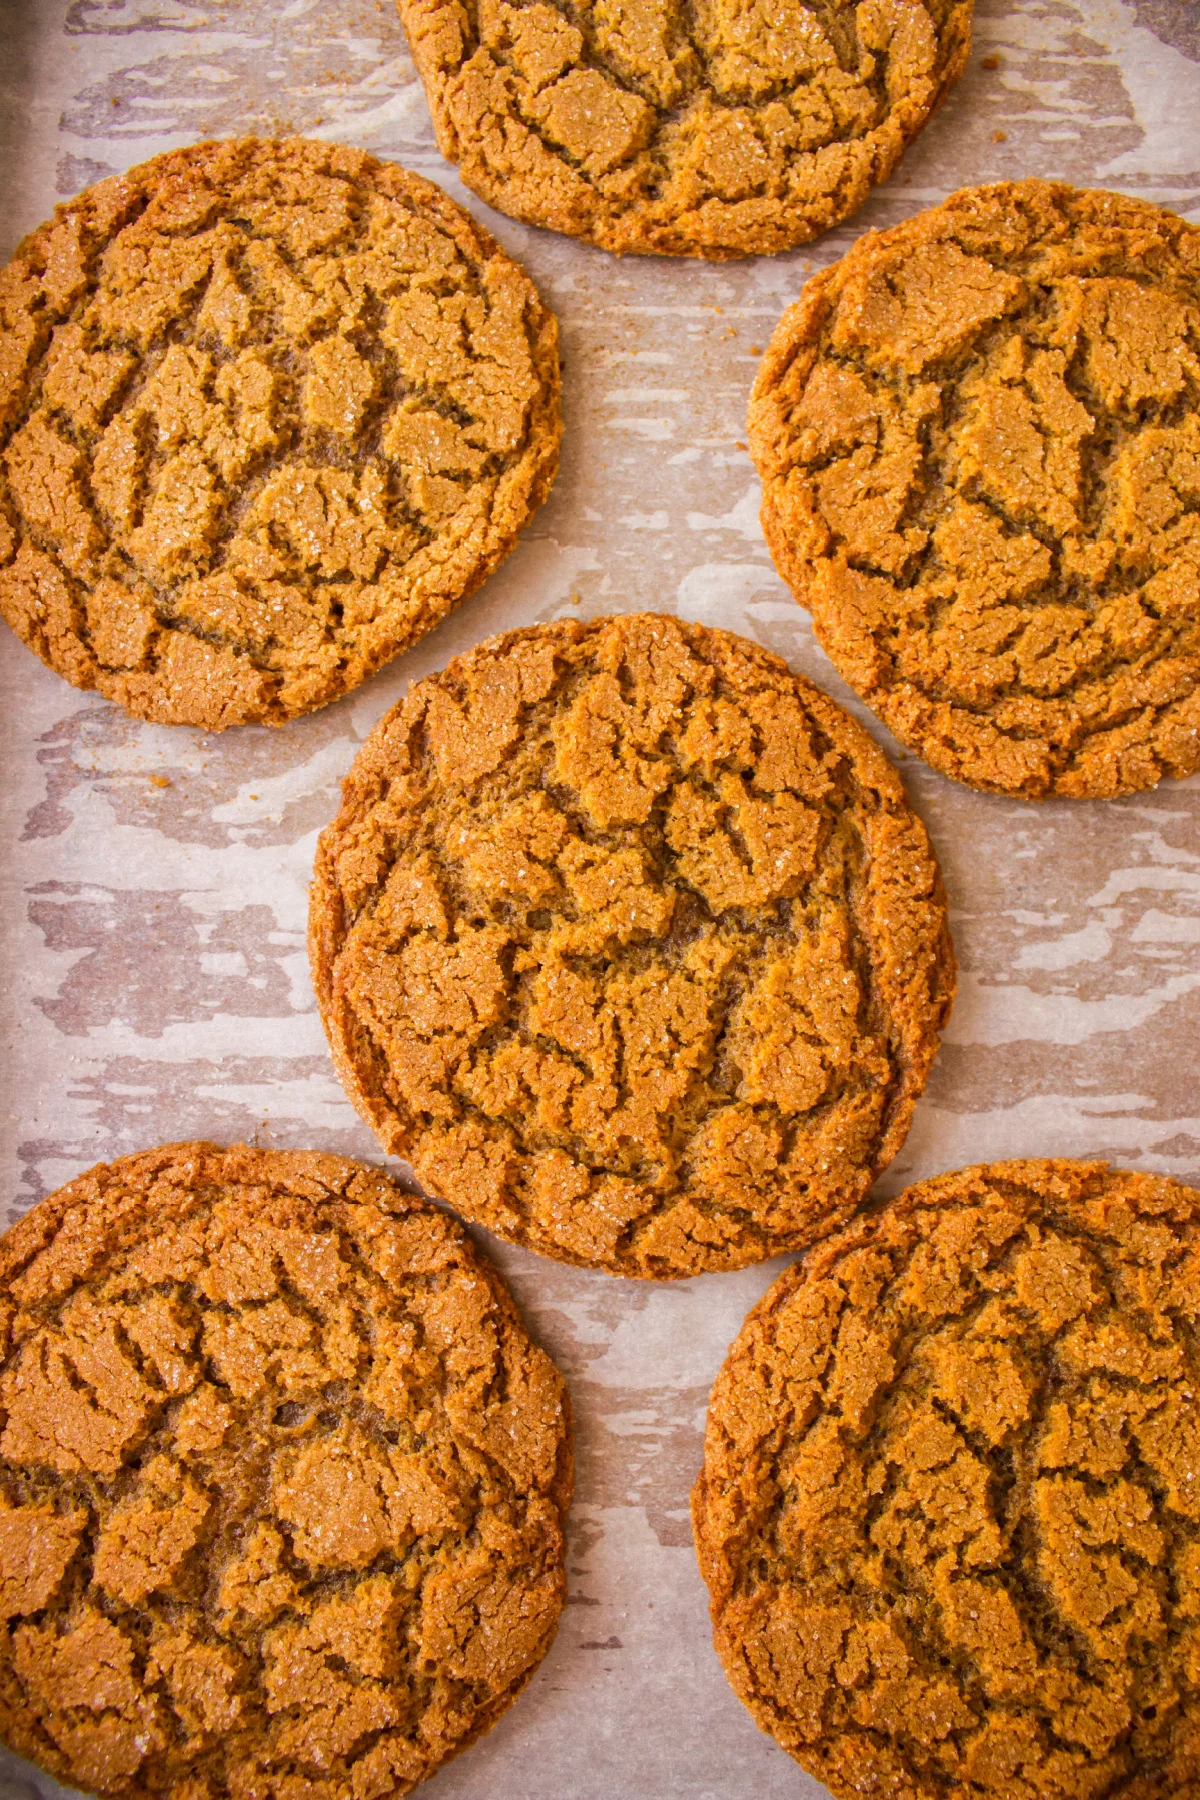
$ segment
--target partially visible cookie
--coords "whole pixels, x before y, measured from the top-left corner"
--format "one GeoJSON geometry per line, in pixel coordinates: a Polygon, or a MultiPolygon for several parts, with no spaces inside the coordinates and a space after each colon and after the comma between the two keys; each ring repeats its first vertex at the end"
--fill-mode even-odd
{"type": "Polygon", "coordinates": [[[1033,180],[968,190],[884,233],[864,236],[843,259],[811,280],[779,324],[752,391],[748,441],[764,482],[763,526],[774,556],[837,668],[898,737],[943,773],[985,790],[1028,796],[1110,797],[1200,769],[1200,230],[1145,201],[1033,180]]]}
{"type": "Polygon", "coordinates": [[[554,480],[560,432],[557,326],[526,275],[468,215],[430,182],[358,151],[312,141],[239,139],[178,149],[87,190],[24,241],[0,276],[0,615],[45,662],[77,687],[101,691],[140,718],[218,728],[249,721],[279,723],[345,694],[433,626],[500,563],[554,480]]]}
{"type": "Polygon", "coordinates": [[[607,250],[725,259],[784,250],[806,242],[858,209],[874,185],[885,179],[966,65],[973,0],[874,0],[852,7],[823,0],[702,0],[696,7],[669,0],[609,0],[593,9],[545,1],[484,0],[469,9],[452,0],[397,0],[432,112],[440,149],[482,199],[516,218],[587,239],[607,250]]]}
{"type": "Polygon", "coordinates": [[[1103,1164],[1042,1160],[980,1166],[920,1183],[785,1271],[748,1318],[712,1390],[703,1471],[692,1498],[697,1550],[711,1596],[716,1648],[732,1685],[759,1723],[839,1800],[874,1794],[928,1800],[957,1795],[1004,1800],[1171,1800],[1198,1792],[1200,1765],[1200,1192],[1162,1177],[1108,1170],[1103,1164]]]}
{"type": "Polygon", "coordinates": [[[641,614],[533,627],[492,639],[416,686],[370,736],[344,784],[342,811],[319,841],[309,920],[314,983],[336,1064],[353,1102],[391,1153],[408,1158],[429,1189],[493,1231],[554,1257],[631,1276],[678,1276],[744,1265],[820,1237],[851,1213],[903,1141],[950,1006],[955,974],[941,880],[927,836],[883,754],[850,717],[780,660],[741,638],[664,617],[641,614]]]}
{"type": "Polygon", "coordinates": [[[405,1793],[492,1724],[522,1688],[553,1638],[564,1597],[563,1526],[572,1483],[568,1401],[558,1370],[528,1339],[502,1283],[448,1216],[401,1192],[381,1172],[333,1156],[176,1144],[95,1168],[45,1200],[0,1239],[0,1736],[69,1784],[116,1798],[374,1800],[405,1793]]]}

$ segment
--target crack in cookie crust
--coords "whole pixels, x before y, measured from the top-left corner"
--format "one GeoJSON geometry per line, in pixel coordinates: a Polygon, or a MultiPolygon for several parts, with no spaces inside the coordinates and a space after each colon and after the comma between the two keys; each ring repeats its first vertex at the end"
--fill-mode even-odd
{"type": "Polygon", "coordinates": [[[1141,200],[1032,181],[969,190],[883,234],[869,234],[839,263],[811,280],[780,323],[756,381],[749,412],[749,445],[764,481],[763,524],[773,555],[838,669],[897,735],[942,773],[992,792],[1107,798],[1200,768],[1200,230],[1141,200]]]}
{"type": "Polygon", "coordinates": [[[377,727],[344,783],[342,812],[320,839],[311,901],[310,944],[317,995],[336,1063],[355,1105],[391,1152],[408,1158],[429,1188],[499,1234],[568,1261],[646,1277],[737,1267],[814,1240],[850,1214],[903,1141],[950,1006],[954,968],[940,877],[927,837],[889,763],[852,719],[775,657],[736,637],[651,614],[534,627],[492,640],[423,682],[377,727]]]}
{"type": "Polygon", "coordinates": [[[563,1529],[571,1484],[569,1406],[562,1376],[527,1336],[501,1281],[448,1216],[401,1192],[381,1172],[333,1156],[182,1143],[97,1167],[39,1205],[0,1241],[0,1618],[0,1735],[68,1783],[113,1796],[189,1795],[190,1800],[378,1800],[405,1793],[492,1724],[518,1694],[552,1640],[565,1594],[563,1529]]]}
{"type": "Polygon", "coordinates": [[[427,631],[499,565],[555,477],[560,430],[557,327],[522,270],[450,199],[421,178],[359,152],[309,141],[244,139],[177,150],[87,190],[24,241],[0,278],[0,613],[32,650],[77,687],[98,689],[139,717],[218,728],[247,721],[279,723],[346,693],[427,631]]]}
{"type": "Polygon", "coordinates": [[[841,1800],[874,1791],[919,1800],[996,1796],[998,1800],[1161,1800],[1195,1792],[1200,1762],[1200,1193],[1169,1180],[1070,1161],[1024,1161],[970,1169],[919,1184],[787,1270],[750,1315],[715,1384],[693,1513],[698,1553],[711,1596],[716,1648],[731,1682],[760,1725],[841,1800]]]}
{"type": "Polygon", "coordinates": [[[853,8],[820,0],[658,0],[398,0],[443,152],[482,199],[515,217],[587,239],[608,250],[726,258],[778,251],[805,242],[858,209],[874,184],[884,180],[965,66],[970,44],[971,0],[869,0],[853,8]]]}

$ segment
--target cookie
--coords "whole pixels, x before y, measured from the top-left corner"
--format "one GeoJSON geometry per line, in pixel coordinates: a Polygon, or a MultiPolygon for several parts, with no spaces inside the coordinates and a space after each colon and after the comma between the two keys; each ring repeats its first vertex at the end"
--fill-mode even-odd
{"type": "Polygon", "coordinates": [[[1154,205],[1113,194],[1032,181],[962,190],[940,207],[859,242],[843,260],[810,281],[779,324],[752,391],[748,440],[764,483],[763,526],[774,557],[839,671],[896,735],[942,773],[987,791],[1026,796],[1113,797],[1195,772],[1200,758],[1200,231],[1154,205]]]}
{"type": "Polygon", "coordinates": [[[523,271],[432,183],[357,151],[317,142],[243,139],[177,149],[87,190],[24,241],[0,278],[0,613],[28,646],[76,687],[98,690],[143,719],[217,729],[248,721],[278,724],[346,693],[408,647],[485,579],[509,551],[554,478],[560,433],[557,326],[523,271]]]}
{"type": "Polygon", "coordinates": [[[443,153],[482,199],[513,217],[589,240],[607,250],[725,259],[781,251],[806,242],[854,212],[888,174],[963,70],[969,53],[972,0],[872,0],[852,8],[817,0],[708,0],[688,8],[662,0],[626,0],[593,8],[488,0],[468,9],[452,0],[398,0],[443,153]]]}
{"type": "Polygon", "coordinates": [[[415,686],[369,738],[344,784],[342,811],[319,841],[309,919],[314,984],[335,1061],[352,1101],[391,1153],[407,1158],[429,1190],[501,1236],[569,1262],[634,1276],[677,1276],[742,1266],[818,1238],[851,1213],[903,1141],[951,1002],[954,972],[941,879],[929,842],[889,762],[853,720],[778,658],[733,635],[647,614],[536,626],[492,639],[415,686]]]}
{"type": "Polygon", "coordinates": [[[489,1727],[517,1696],[551,1642],[564,1598],[563,1525],[572,1481],[567,1391],[553,1363],[530,1342],[501,1281],[450,1217],[399,1191],[381,1172],[334,1156],[184,1143],[98,1166],[41,1203],[0,1241],[4,1350],[0,1386],[0,1736],[66,1783],[108,1796],[177,1796],[179,1800],[378,1800],[405,1793],[489,1727]]]}
{"type": "Polygon", "coordinates": [[[716,1649],[734,1689],[761,1725],[839,1800],[870,1794],[933,1800],[952,1794],[1012,1800],[1164,1800],[1197,1792],[1200,1771],[1200,1192],[1164,1178],[1071,1161],[1010,1161],[926,1180],[786,1271],[749,1316],[712,1390],[703,1471],[692,1498],[697,1549],[711,1595],[716,1649]]]}

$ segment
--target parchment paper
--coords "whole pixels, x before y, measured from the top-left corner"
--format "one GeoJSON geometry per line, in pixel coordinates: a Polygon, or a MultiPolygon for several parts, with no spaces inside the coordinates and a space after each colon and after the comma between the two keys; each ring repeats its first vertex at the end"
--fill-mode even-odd
{"type": "MultiPolygon", "coordinates": [[[[492,632],[535,621],[651,607],[742,632],[771,647],[851,707],[897,760],[945,869],[961,971],[959,1002],[909,1139],[881,1189],[987,1157],[1068,1153],[1200,1180],[1200,1105],[1194,1073],[1200,961],[1200,778],[1116,803],[1026,805],[968,792],[907,757],[839,682],[770,562],[757,522],[759,491],[744,445],[744,408],[758,352],[809,270],[836,258],[863,229],[890,224],[967,183],[1036,173],[1141,194],[1200,220],[1200,6],[1191,0],[979,0],[971,69],[892,179],[850,223],[803,252],[734,266],[626,259],[510,222],[465,193],[439,155],[391,0],[0,0],[0,253],[88,181],[208,135],[300,131],[392,156],[443,183],[527,266],[564,327],[566,431],[561,473],[552,496],[500,573],[437,631],[348,699],[279,731],[245,728],[219,736],[141,724],[52,676],[0,626],[0,1039],[3,1048],[0,1194],[8,1219],[95,1161],[192,1135],[383,1158],[339,1090],[313,1005],[304,950],[306,887],[316,834],[335,810],[337,784],[369,729],[415,679],[492,632]]],[[[745,1313],[781,1265],[674,1285],[633,1283],[576,1271],[487,1240],[535,1332],[570,1377],[579,1428],[569,1605],[555,1646],[522,1699],[488,1737],[434,1780],[437,1800],[611,1800],[611,1796],[814,1797],[825,1792],[753,1726],[716,1664],[686,1516],[710,1382],[745,1313]]],[[[0,1800],[62,1791],[19,1759],[0,1753],[0,1800]]]]}

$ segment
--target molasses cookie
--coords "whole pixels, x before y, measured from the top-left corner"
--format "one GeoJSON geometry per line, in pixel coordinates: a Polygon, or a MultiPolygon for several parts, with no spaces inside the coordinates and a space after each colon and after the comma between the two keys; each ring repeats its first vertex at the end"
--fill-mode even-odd
{"type": "Polygon", "coordinates": [[[383,1799],[409,1790],[489,1727],[517,1696],[552,1640],[564,1597],[563,1523],[572,1483],[567,1394],[556,1368],[528,1339],[502,1283],[448,1216],[401,1192],[380,1172],[333,1156],[176,1144],[95,1168],[38,1205],[0,1241],[4,1339],[0,1393],[0,1736],[67,1783],[109,1796],[383,1799]]]}
{"type": "Polygon", "coordinates": [[[788,1268],[749,1316],[715,1384],[693,1514],[700,1563],[711,1593],[716,1649],[734,1689],[762,1727],[841,1800],[874,1793],[933,1800],[952,1794],[1012,1800],[1164,1800],[1198,1791],[1200,1758],[1200,1193],[1167,1179],[1073,1161],[1024,1161],[978,1167],[923,1182],[788,1268]]]}
{"type": "Polygon", "coordinates": [[[973,0],[875,0],[853,7],[822,0],[699,0],[624,0],[591,8],[544,0],[523,4],[486,0],[466,8],[454,0],[398,0],[442,150],[482,199],[516,218],[586,239],[608,250],[724,259],[783,250],[808,241],[853,212],[888,174],[966,65],[973,0]]]}
{"type": "Polygon", "coordinates": [[[353,1102],[390,1152],[408,1159],[430,1190],[500,1235],[567,1261],[635,1276],[677,1276],[744,1265],[820,1237],[853,1212],[904,1139],[951,1001],[954,968],[941,881],[929,842],[889,762],[853,720],[777,658],[736,636],[646,614],[532,627],[493,639],[423,681],[375,729],[344,783],[342,812],[319,842],[309,921],[314,983],[336,1063],[353,1102]]]}
{"type": "Polygon", "coordinates": [[[432,183],[357,151],[315,142],[242,139],[179,149],[87,190],[24,241],[0,278],[0,615],[49,666],[80,688],[98,690],[141,718],[217,729],[247,721],[279,723],[345,694],[432,627],[496,568],[551,485],[560,436],[557,328],[522,269],[432,183]]]}
{"type": "Polygon", "coordinates": [[[864,237],[843,260],[810,281],[778,327],[753,389],[749,441],[764,482],[763,526],[775,558],[838,669],[897,736],[941,772],[983,789],[1027,796],[1113,797],[1196,771],[1200,754],[1200,230],[1145,201],[1030,180],[963,191],[892,230],[864,237]]]}

